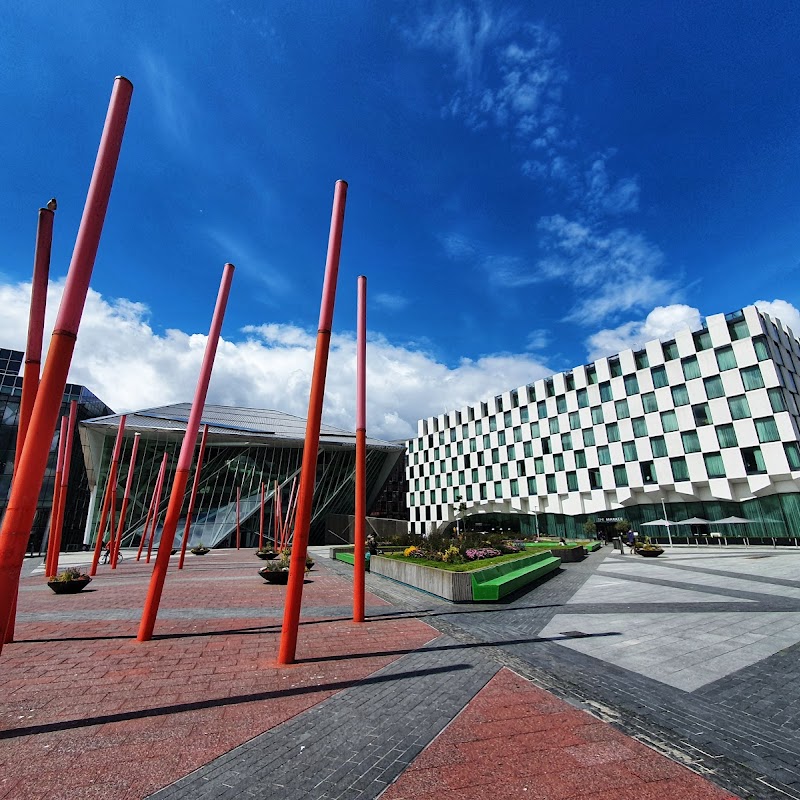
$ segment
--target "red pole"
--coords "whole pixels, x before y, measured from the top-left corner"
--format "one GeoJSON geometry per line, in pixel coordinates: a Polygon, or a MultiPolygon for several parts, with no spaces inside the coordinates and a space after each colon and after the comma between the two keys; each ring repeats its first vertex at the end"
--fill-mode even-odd
{"type": "Polygon", "coordinates": [[[178,569],[182,569],[184,563],[192,516],[201,473],[209,427],[208,424],[204,424],[203,431],[195,474],[186,518],[186,522],[181,547],[178,569]]]}
{"type": "Polygon", "coordinates": [[[63,462],[66,443],[66,435],[68,424],[68,418],[65,414],[61,419],[53,495],[47,553],[45,560],[45,572],[48,579],[55,575],[54,569],[53,560],[54,533],[58,514],[58,507],[61,500],[61,477],[63,473],[63,462]]]}
{"type": "Polygon", "coordinates": [[[155,490],[154,501],[154,508],[152,518],[152,527],[151,527],[146,558],[146,563],[150,562],[159,513],[159,509],[161,497],[166,476],[166,471],[168,459],[168,455],[165,451],[155,490]]]}
{"type": "MultiPolygon", "coordinates": [[[[126,420],[126,416],[122,415],[120,419],[118,430],[112,452],[112,457],[107,480],[95,547],[89,575],[93,577],[96,573],[103,544],[106,524],[108,520],[109,510],[114,508],[116,497],[116,476],[126,420]]],[[[112,521],[109,533],[110,545],[113,538],[114,529],[113,522],[113,510],[112,513],[112,521]]]]}
{"type": "Polygon", "coordinates": [[[260,509],[259,532],[259,552],[263,549],[264,516],[264,496],[265,492],[264,481],[261,482],[260,497],[260,509]]]}
{"type": "Polygon", "coordinates": [[[353,621],[359,623],[364,621],[365,611],[365,528],[366,506],[366,276],[359,276],[358,281],[357,308],[357,397],[356,430],[355,486],[354,585],[353,621]]]}
{"type": "Polygon", "coordinates": [[[225,265],[209,333],[203,362],[181,450],[162,532],[162,537],[145,604],[138,634],[138,641],[147,641],[151,639],[157,615],[175,533],[183,500],[196,439],[204,406],[234,270],[234,266],[229,263],[225,265]]]}
{"type": "Polygon", "coordinates": [[[273,501],[273,547],[274,551],[279,551],[279,529],[281,525],[282,496],[277,479],[274,484],[273,501]]]}
{"type": "Polygon", "coordinates": [[[236,547],[238,551],[240,548],[240,513],[241,491],[241,487],[237,487],[236,514],[236,547]]]}
{"type": "Polygon", "coordinates": [[[48,208],[39,208],[34,262],[31,301],[23,377],[22,392],[20,403],[18,431],[13,474],[16,474],[37,392],[39,383],[46,299],[52,243],[54,211],[48,208]]]}
{"type": "Polygon", "coordinates": [[[155,510],[156,495],[167,454],[165,452],[156,480],[151,498],[151,502],[148,511],[140,540],[140,544],[137,552],[136,561],[140,560],[141,555],[144,543],[148,537],[148,531],[150,526],[151,518],[155,510]]]}
{"type": "Polygon", "coordinates": [[[281,534],[280,543],[281,551],[290,543],[288,534],[293,515],[296,509],[296,501],[297,497],[296,493],[297,483],[297,479],[294,478],[291,486],[287,510],[286,520],[281,519],[281,534]]]}
{"type": "Polygon", "coordinates": [[[128,507],[139,442],[141,437],[139,433],[135,433],[134,437],[129,466],[117,530],[113,545],[111,549],[111,568],[116,569],[118,560],[118,556],[121,545],[121,539],[128,507]]]}
{"type": "Polygon", "coordinates": [[[341,180],[336,182],[321,303],[314,367],[312,377],[308,413],[291,558],[278,660],[279,665],[293,663],[295,657],[310,526],[324,392],[339,263],[347,186],[346,182],[341,180]]]}
{"type": "Polygon", "coordinates": [[[52,566],[53,574],[58,573],[58,564],[62,535],[64,514],[66,503],[72,451],[72,445],[77,415],[77,400],[71,400],[69,418],[64,446],[61,479],[61,487],[59,493],[59,499],[54,527],[51,531],[51,541],[53,545],[53,559],[52,566]]]}
{"type": "Polygon", "coordinates": [[[133,88],[127,79],[118,77],[115,81],[62,299],[40,384],[0,534],[0,642],[4,642],[10,614],[18,588],[19,577],[43,479],[53,431],[57,420],[109,200],[133,88]]]}

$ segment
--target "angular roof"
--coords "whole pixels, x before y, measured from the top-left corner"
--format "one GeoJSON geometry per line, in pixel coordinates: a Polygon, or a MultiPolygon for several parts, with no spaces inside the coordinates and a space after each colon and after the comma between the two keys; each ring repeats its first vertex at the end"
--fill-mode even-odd
{"type": "MultiPolygon", "coordinates": [[[[262,441],[305,442],[306,419],[274,410],[252,409],[206,404],[199,425],[209,424],[209,437],[216,440],[227,439],[233,442],[242,439],[249,441],[262,441]]],[[[174,432],[176,437],[185,431],[191,409],[191,403],[178,403],[170,405],[130,412],[126,416],[126,432],[174,432]]],[[[355,446],[356,433],[324,424],[320,428],[320,445],[355,446]]],[[[117,430],[121,414],[90,419],[82,424],[89,428],[117,430]]],[[[366,443],[372,448],[395,450],[405,446],[380,440],[367,438],[366,443]]]]}

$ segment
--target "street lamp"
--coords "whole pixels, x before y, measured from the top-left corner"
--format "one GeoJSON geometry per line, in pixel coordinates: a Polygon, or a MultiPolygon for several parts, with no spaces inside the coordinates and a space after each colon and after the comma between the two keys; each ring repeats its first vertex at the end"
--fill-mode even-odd
{"type": "MultiPolygon", "coordinates": [[[[459,526],[459,522],[458,513],[461,505],[454,505],[454,509],[456,520],[456,533],[457,539],[460,535],[459,526]]],[[[454,503],[459,504],[461,499],[459,491],[454,491],[454,503]]]]}

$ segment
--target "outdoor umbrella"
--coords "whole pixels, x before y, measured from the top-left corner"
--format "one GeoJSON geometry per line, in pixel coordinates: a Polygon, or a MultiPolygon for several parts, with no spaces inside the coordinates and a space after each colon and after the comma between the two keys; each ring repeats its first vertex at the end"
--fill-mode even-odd
{"type": "Polygon", "coordinates": [[[667,519],[658,519],[650,522],[642,523],[642,527],[647,526],[654,526],[658,525],[662,526],[666,526],[667,530],[667,534],[669,542],[670,547],[672,547],[672,540],[669,525],[677,524],[667,519]]]}
{"type": "Polygon", "coordinates": [[[697,517],[693,517],[688,519],[676,522],[675,524],[680,525],[706,525],[710,523],[710,521],[706,519],[697,517]]]}
{"type": "Polygon", "coordinates": [[[750,520],[736,516],[731,516],[715,521],[715,524],[749,524],[750,520]]]}

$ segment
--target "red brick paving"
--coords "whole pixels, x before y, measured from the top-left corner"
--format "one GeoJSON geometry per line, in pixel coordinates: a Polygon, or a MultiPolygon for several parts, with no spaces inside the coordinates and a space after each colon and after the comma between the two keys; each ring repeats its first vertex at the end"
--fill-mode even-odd
{"type": "Polygon", "coordinates": [[[584,797],[589,800],[736,800],[735,796],[720,789],[699,776],[591,716],[550,695],[507,669],[503,669],[478,694],[469,705],[381,796],[381,800],[499,800],[522,798],[529,800],[571,800],[584,797]]]}

